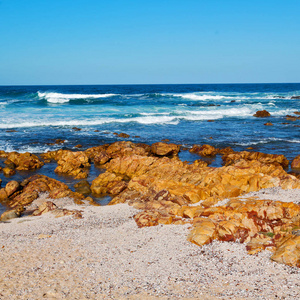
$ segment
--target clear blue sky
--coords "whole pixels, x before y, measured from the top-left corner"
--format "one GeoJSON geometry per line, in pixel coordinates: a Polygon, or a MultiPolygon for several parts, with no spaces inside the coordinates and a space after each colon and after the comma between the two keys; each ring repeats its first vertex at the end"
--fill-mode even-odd
{"type": "Polygon", "coordinates": [[[177,0],[0,0],[0,85],[21,84],[116,84],[151,83],[229,83],[274,82],[300,82],[300,0],[177,0]]]}

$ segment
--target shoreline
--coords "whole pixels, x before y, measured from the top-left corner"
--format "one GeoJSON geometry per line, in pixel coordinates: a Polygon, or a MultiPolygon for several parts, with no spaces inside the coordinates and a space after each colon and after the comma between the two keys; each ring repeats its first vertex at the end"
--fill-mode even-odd
{"type": "Polygon", "coordinates": [[[12,208],[1,216],[0,229],[0,265],[0,298],[10,299],[38,299],[42,298],[61,299],[229,299],[274,299],[279,298],[294,299],[300,296],[300,204],[300,180],[284,170],[290,163],[283,155],[264,154],[259,152],[236,152],[229,147],[220,149],[207,145],[194,145],[190,151],[200,158],[191,163],[181,161],[178,157],[180,145],[160,142],[150,145],[128,142],[117,142],[112,144],[98,146],[81,151],[60,150],[46,153],[38,157],[29,153],[22,154],[0,152],[8,167],[14,165],[13,171],[35,170],[54,161],[57,165],[55,172],[72,177],[80,183],[73,192],[65,183],[38,173],[19,182],[11,180],[0,191],[0,198],[12,208]],[[107,195],[113,199],[109,206],[100,206],[88,195],[91,191],[98,195],[107,195]],[[86,180],[89,168],[97,163],[103,170],[90,185],[86,180]],[[224,166],[218,168],[207,165],[207,159],[212,159],[217,155],[222,156],[224,166]]]}
{"type": "MultiPolygon", "coordinates": [[[[6,299],[39,299],[43,298],[60,299],[215,299],[274,299],[278,298],[295,299],[300,296],[300,269],[287,266],[273,262],[269,259],[271,253],[265,250],[256,255],[248,255],[244,244],[221,242],[217,241],[199,248],[186,240],[189,225],[161,225],[152,227],[138,228],[132,216],[138,211],[124,203],[112,206],[98,207],[89,206],[67,205],[66,208],[83,210],[83,219],[75,219],[71,217],[55,218],[49,213],[36,217],[25,217],[13,220],[9,223],[0,223],[1,237],[0,243],[1,247],[1,273],[0,294],[6,299]]],[[[290,197],[294,199],[300,196],[299,190],[290,197]]],[[[269,191],[275,197],[280,198],[281,194],[275,194],[269,191]]]]}

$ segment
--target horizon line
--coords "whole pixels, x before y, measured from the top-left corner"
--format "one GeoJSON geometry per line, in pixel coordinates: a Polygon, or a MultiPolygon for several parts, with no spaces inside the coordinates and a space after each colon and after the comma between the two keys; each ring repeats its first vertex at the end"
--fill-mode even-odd
{"type": "Polygon", "coordinates": [[[113,83],[105,84],[101,83],[93,84],[7,84],[1,85],[0,83],[0,87],[22,86],[118,86],[143,85],[241,85],[246,84],[250,85],[255,84],[259,85],[260,84],[300,84],[300,82],[266,82],[262,83],[252,82],[243,82],[239,83],[118,83],[113,83]]]}

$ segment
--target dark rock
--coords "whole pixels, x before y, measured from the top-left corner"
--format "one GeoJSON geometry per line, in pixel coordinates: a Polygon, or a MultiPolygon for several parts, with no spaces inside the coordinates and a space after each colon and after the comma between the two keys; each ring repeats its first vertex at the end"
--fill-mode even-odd
{"type": "Polygon", "coordinates": [[[76,127],[71,128],[75,131],[81,131],[83,129],[76,127]]]}
{"type": "Polygon", "coordinates": [[[300,99],[300,96],[292,96],[291,99],[300,99]]]}
{"type": "Polygon", "coordinates": [[[272,115],[268,112],[269,111],[264,110],[260,111],[258,111],[252,116],[257,117],[268,117],[272,115]]]}
{"type": "Polygon", "coordinates": [[[87,195],[91,193],[90,185],[88,181],[87,180],[83,180],[79,182],[74,185],[75,191],[78,193],[85,195],[87,195]]]}

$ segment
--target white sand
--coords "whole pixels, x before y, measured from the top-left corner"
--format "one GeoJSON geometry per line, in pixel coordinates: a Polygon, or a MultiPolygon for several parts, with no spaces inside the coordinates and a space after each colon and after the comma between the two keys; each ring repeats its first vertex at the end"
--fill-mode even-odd
{"type": "MultiPolygon", "coordinates": [[[[55,218],[50,213],[37,217],[24,217],[13,220],[9,223],[0,223],[0,299],[146,299],[300,299],[300,269],[290,267],[272,262],[269,258],[271,253],[266,251],[254,256],[248,255],[243,244],[215,242],[202,248],[188,242],[186,238],[189,231],[188,225],[164,225],[139,229],[132,217],[138,211],[125,204],[103,207],[81,206],[67,206],[67,208],[84,210],[82,220],[71,217],[55,218]]],[[[278,189],[275,194],[270,191],[275,200],[287,192],[278,189]]],[[[293,197],[299,199],[300,190],[293,190],[293,197]]],[[[63,201],[56,203],[62,205],[63,201]]]]}

